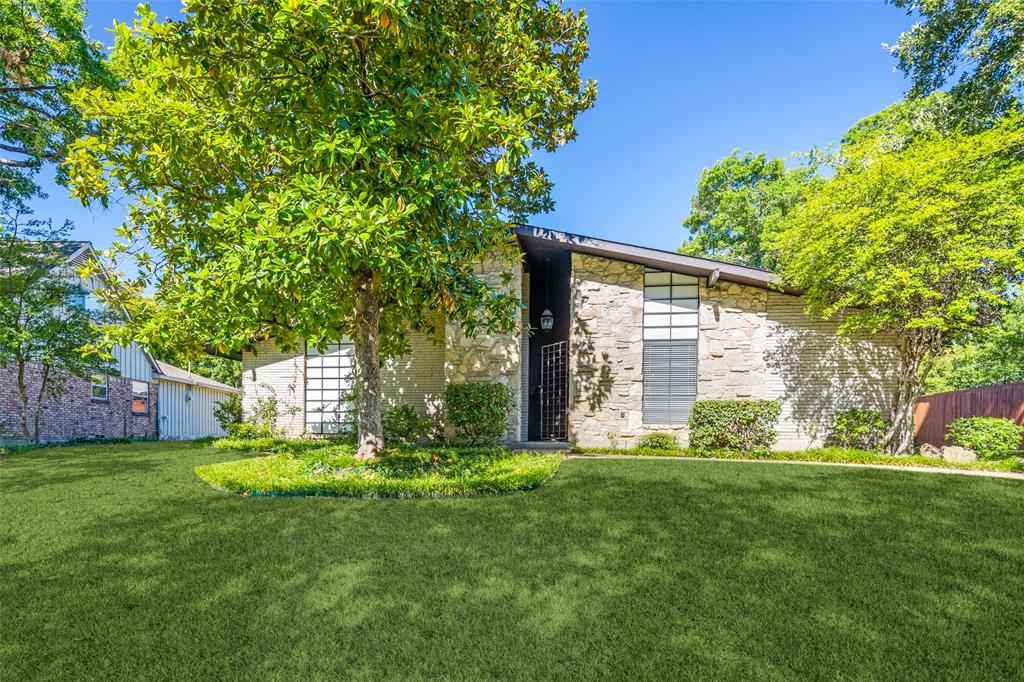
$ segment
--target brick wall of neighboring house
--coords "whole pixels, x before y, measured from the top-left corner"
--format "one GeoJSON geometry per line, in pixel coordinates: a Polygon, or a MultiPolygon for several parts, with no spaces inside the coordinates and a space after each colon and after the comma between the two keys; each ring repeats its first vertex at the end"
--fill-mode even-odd
{"type": "MultiPolygon", "coordinates": [[[[158,384],[149,382],[149,405],[147,414],[134,414],[132,410],[132,379],[110,376],[108,380],[108,401],[93,401],[90,380],[74,377],[67,378],[59,395],[44,398],[40,418],[40,441],[55,442],[86,438],[157,438],[157,414],[158,384]]],[[[20,441],[20,410],[17,381],[17,364],[0,365],[0,440],[20,441]]],[[[42,374],[42,365],[31,363],[27,369],[28,385],[30,396],[37,394],[42,374]]],[[[33,415],[30,411],[30,434],[33,427],[33,415]]],[[[34,401],[30,397],[30,410],[34,401]]]]}

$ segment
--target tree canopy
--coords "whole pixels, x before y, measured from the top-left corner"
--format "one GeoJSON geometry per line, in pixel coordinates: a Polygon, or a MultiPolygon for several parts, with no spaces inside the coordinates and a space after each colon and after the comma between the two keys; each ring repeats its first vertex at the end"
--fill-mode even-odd
{"type": "Polygon", "coordinates": [[[899,67],[912,81],[911,97],[919,97],[939,90],[953,80],[952,93],[963,117],[972,120],[990,117],[1017,107],[1024,92],[1024,3],[1016,0],[889,0],[891,4],[904,9],[920,19],[889,49],[898,60],[899,67]]]}
{"type": "Polygon", "coordinates": [[[769,157],[764,153],[736,151],[703,171],[699,180],[697,192],[692,199],[691,212],[683,223],[693,236],[678,249],[682,253],[717,258],[746,265],[771,269],[777,265],[774,256],[765,249],[762,238],[764,232],[778,226],[801,199],[806,185],[814,181],[818,163],[816,155],[809,156],[794,168],[787,168],[785,159],[769,157]]]}
{"type": "Polygon", "coordinates": [[[887,332],[897,335],[902,361],[899,392],[893,406],[894,421],[890,447],[902,453],[912,446],[912,407],[928,369],[924,363],[975,326],[996,320],[1024,275],[1024,115],[1012,113],[982,132],[924,133],[894,149],[878,141],[890,140],[892,135],[862,136],[847,147],[834,177],[817,188],[781,227],[768,235],[768,244],[779,253],[784,281],[805,291],[802,297],[814,314],[841,319],[843,331],[887,332]]]}
{"type": "Polygon", "coordinates": [[[474,0],[459,2],[264,0],[242,3],[190,0],[183,21],[160,21],[144,7],[132,26],[117,25],[112,64],[124,85],[119,91],[85,87],[74,96],[78,109],[99,128],[71,149],[68,168],[75,194],[88,203],[124,192],[131,204],[113,256],[134,253],[141,275],[115,281],[107,295],[129,310],[133,323],[124,333],[155,348],[170,343],[197,351],[208,343],[237,349],[259,338],[293,348],[304,338],[314,345],[349,336],[356,346],[361,433],[379,441],[379,354],[397,353],[409,328],[428,325],[435,314],[460,321],[470,334],[481,329],[512,329],[518,322],[518,300],[492,291],[472,271],[483,255],[501,250],[508,240],[508,221],[551,208],[550,181],[530,156],[537,148],[552,151],[575,137],[574,119],[593,104],[597,87],[578,73],[588,51],[586,18],[553,2],[474,0]],[[149,284],[156,288],[152,301],[141,295],[149,284]]]}
{"type": "Polygon", "coordinates": [[[978,328],[972,331],[965,340],[955,345],[936,359],[934,368],[926,380],[926,390],[930,393],[966,389],[980,386],[1013,382],[1024,382],[1024,299],[1019,294],[1011,301],[999,323],[978,328]]]}
{"type": "Polygon", "coordinates": [[[66,143],[80,136],[86,129],[81,118],[68,102],[68,95],[72,89],[86,83],[112,85],[100,44],[89,39],[84,32],[84,4],[82,0],[20,0],[0,3],[0,172],[0,198],[33,194],[35,187],[31,176],[45,163],[58,163],[63,160],[66,143]]]}

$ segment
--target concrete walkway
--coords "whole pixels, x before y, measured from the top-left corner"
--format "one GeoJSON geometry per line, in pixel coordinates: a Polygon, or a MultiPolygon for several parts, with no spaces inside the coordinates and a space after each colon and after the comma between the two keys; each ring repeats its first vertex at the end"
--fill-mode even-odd
{"type": "Polygon", "coordinates": [[[865,468],[893,471],[907,471],[925,473],[950,474],[1024,480],[1024,472],[1014,472],[952,469],[922,466],[900,466],[896,465],[824,462],[796,460],[777,460],[709,457],[663,456],[611,454],[566,454],[568,459],[635,459],[698,462],[737,462],[744,463],[808,465],[840,467],[865,468]]]}

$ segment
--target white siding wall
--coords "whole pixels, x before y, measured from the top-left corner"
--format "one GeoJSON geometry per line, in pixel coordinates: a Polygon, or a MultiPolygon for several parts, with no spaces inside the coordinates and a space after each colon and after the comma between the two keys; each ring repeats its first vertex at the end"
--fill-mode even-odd
{"type": "Polygon", "coordinates": [[[128,347],[114,346],[111,351],[117,366],[120,376],[139,381],[152,381],[153,373],[152,366],[144,351],[135,343],[128,347]]]}
{"type": "Polygon", "coordinates": [[[282,429],[287,436],[300,437],[304,431],[304,352],[285,353],[269,342],[261,342],[243,353],[242,396],[243,415],[248,419],[257,400],[273,396],[277,398],[280,411],[276,427],[282,429]]]}
{"type": "Polygon", "coordinates": [[[160,381],[158,402],[159,422],[159,437],[165,440],[187,440],[209,436],[220,437],[226,435],[213,415],[214,407],[225,399],[229,394],[204,387],[169,381],[160,381]]]}

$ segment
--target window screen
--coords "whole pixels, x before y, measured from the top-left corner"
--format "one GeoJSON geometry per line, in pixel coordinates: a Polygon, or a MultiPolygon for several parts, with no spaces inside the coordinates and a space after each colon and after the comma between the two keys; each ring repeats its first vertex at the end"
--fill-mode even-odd
{"type": "Polygon", "coordinates": [[[698,282],[696,277],[647,269],[645,273],[644,300],[643,393],[643,422],[649,424],[684,424],[688,419],[697,391],[698,282]]]}
{"type": "Polygon", "coordinates": [[[305,419],[307,433],[316,434],[335,434],[343,431],[352,407],[350,397],[353,383],[354,365],[353,344],[343,341],[330,344],[321,352],[312,347],[307,347],[306,360],[305,419]]]}
{"type": "Polygon", "coordinates": [[[145,382],[132,381],[132,412],[136,414],[147,414],[149,403],[149,384],[145,382]]]}

